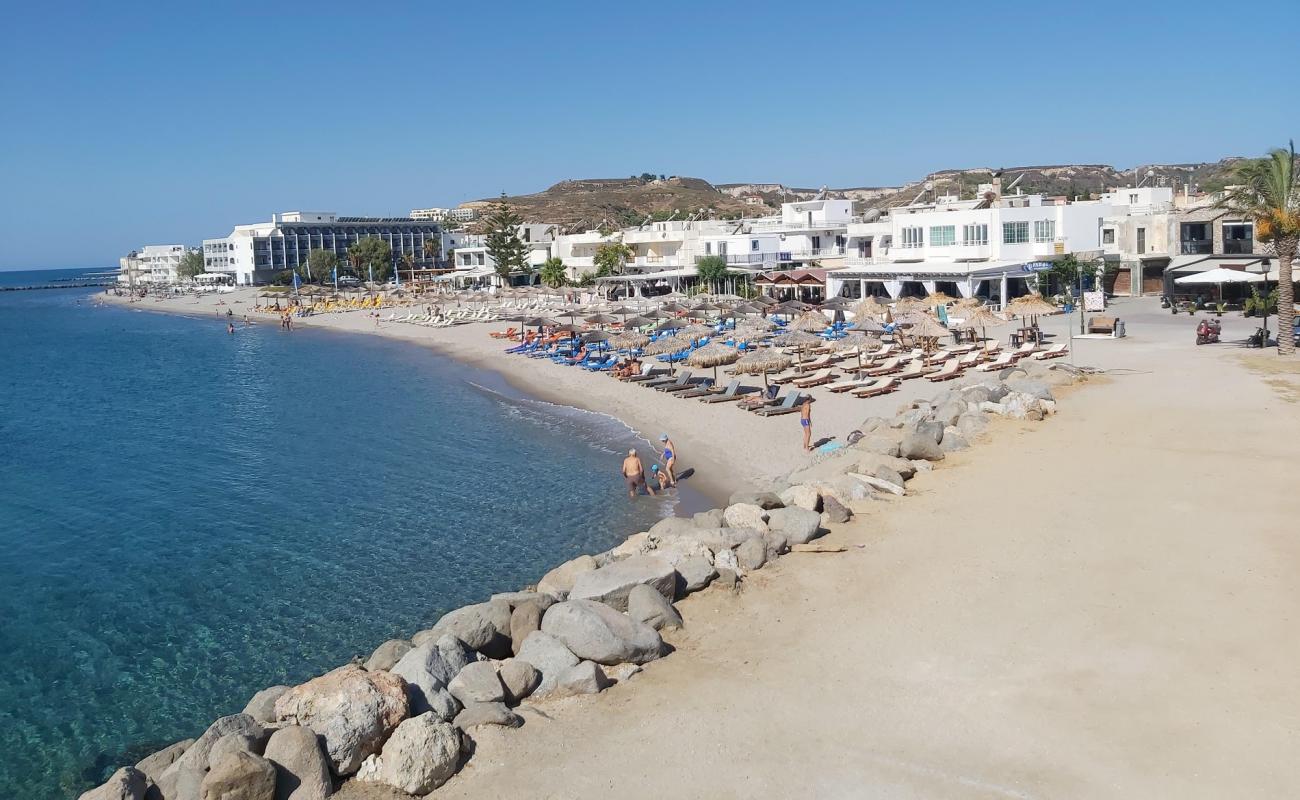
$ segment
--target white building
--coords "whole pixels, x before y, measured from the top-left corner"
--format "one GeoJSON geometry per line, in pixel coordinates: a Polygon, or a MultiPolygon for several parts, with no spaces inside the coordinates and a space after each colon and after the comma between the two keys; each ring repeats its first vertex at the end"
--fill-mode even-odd
{"type": "Polygon", "coordinates": [[[471,222],[477,219],[479,215],[477,209],[473,208],[455,208],[447,211],[446,219],[450,221],[462,223],[471,222]]]}
{"type": "Polygon", "coordinates": [[[157,286],[175,284],[181,280],[178,271],[183,255],[195,249],[177,244],[147,245],[120,259],[121,271],[118,278],[120,283],[136,286],[145,285],[157,286]]]}
{"type": "MultiPolygon", "coordinates": [[[[479,234],[447,233],[449,251],[452,255],[452,265],[458,277],[481,279],[489,278],[495,274],[495,261],[487,249],[487,236],[479,234]]],[[[527,249],[527,262],[535,271],[551,256],[557,236],[558,226],[542,223],[523,223],[515,230],[527,249]]]]}
{"type": "Polygon", "coordinates": [[[1113,269],[1107,291],[1120,296],[1139,296],[1143,294],[1159,294],[1163,289],[1163,275],[1171,260],[1178,253],[1175,238],[1177,228],[1173,189],[1168,187],[1116,188],[1101,195],[1100,202],[1110,205],[1114,211],[1102,220],[1101,245],[1105,259],[1113,269]]]}
{"type": "Polygon", "coordinates": [[[412,209],[409,215],[411,219],[440,222],[448,220],[449,208],[444,208],[432,207],[434,208],[416,209],[412,209]]]}

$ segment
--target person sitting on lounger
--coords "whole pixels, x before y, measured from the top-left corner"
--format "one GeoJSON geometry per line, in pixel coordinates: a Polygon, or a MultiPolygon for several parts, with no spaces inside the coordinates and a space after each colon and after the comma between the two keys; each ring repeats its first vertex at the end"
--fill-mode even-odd
{"type": "Polygon", "coordinates": [[[568,364],[573,365],[582,362],[587,356],[585,345],[582,345],[576,353],[570,358],[566,360],[568,364]]]}

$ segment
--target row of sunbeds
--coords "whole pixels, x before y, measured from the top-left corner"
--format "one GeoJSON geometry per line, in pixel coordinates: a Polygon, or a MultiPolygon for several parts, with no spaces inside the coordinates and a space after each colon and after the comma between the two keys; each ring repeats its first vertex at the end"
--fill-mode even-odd
{"type": "Polygon", "coordinates": [[[695,380],[690,370],[684,370],[674,375],[664,376],[656,375],[652,363],[646,362],[641,374],[619,379],[681,398],[691,398],[707,404],[737,402],[737,407],[765,417],[797,412],[803,393],[789,392],[783,397],[778,397],[780,386],[773,386],[759,392],[743,392],[740,379],[734,379],[724,388],[713,387],[711,378],[695,380]]]}

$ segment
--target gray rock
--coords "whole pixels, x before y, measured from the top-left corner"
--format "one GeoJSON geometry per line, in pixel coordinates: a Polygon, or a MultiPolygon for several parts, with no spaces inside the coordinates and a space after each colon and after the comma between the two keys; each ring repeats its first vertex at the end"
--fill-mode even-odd
{"type": "Polygon", "coordinates": [[[504,661],[500,664],[498,676],[505,690],[506,702],[510,704],[517,704],[535,691],[540,684],[541,678],[540,672],[530,663],[518,658],[511,658],[504,661]]]}
{"type": "Polygon", "coordinates": [[[114,772],[107,782],[80,795],[79,800],[143,800],[148,784],[145,773],[135,767],[123,767],[114,772]]]}
{"type": "Polygon", "coordinates": [[[852,476],[874,489],[900,496],[906,494],[906,490],[902,483],[896,483],[872,476],[859,474],[853,474],[852,476]]]}
{"type": "MultiPolygon", "coordinates": [[[[879,463],[869,475],[897,487],[902,488],[905,484],[903,477],[894,470],[889,467],[879,463]]],[[[900,492],[893,492],[897,494],[900,492]]]]}
{"type": "Polygon", "coordinates": [[[992,393],[987,385],[979,384],[966,387],[961,390],[961,395],[964,401],[968,403],[973,403],[977,405],[982,402],[988,402],[992,400],[992,393]]]}
{"type": "Polygon", "coordinates": [[[436,644],[440,655],[447,668],[452,676],[469,664],[483,660],[483,656],[464,642],[452,635],[444,635],[437,640],[436,644]]]}
{"type": "Polygon", "coordinates": [[[273,732],[266,745],[264,756],[276,768],[275,800],[323,800],[333,793],[329,765],[318,737],[312,729],[298,726],[288,726],[273,732]]]}
{"type": "Polygon", "coordinates": [[[1005,406],[998,402],[987,401],[979,403],[979,409],[981,413],[988,414],[1003,415],[1007,412],[1005,406]]]}
{"type": "Polygon", "coordinates": [[[719,508],[696,513],[693,517],[693,521],[696,527],[701,528],[719,528],[725,526],[724,514],[724,510],[719,508]]]}
{"type": "Polygon", "coordinates": [[[784,507],[778,494],[772,492],[750,491],[741,490],[732,494],[728,502],[729,506],[738,504],[758,506],[760,509],[767,510],[784,507]]]}
{"type": "Polygon", "coordinates": [[[356,777],[359,781],[383,783],[411,795],[424,796],[442,786],[456,771],[461,755],[461,737],[453,726],[426,714],[405,720],[396,729],[379,754],[369,757],[356,777]]]}
{"type": "Polygon", "coordinates": [[[501,658],[510,655],[510,629],[511,609],[506,601],[488,601],[459,608],[447,613],[429,630],[416,635],[412,640],[417,646],[429,641],[436,641],[444,635],[452,635],[477,651],[494,658],[501,658]]]}
{"type": "Polygon", "coordinates": [[[801,544],[811,541],[816,536],[820,526],[820,517],[818,513],[799,508],[773,509],[769,514],[769,528],[783,535],[788,545],[801,544]]]}
{"type": "Polygon", "coordinates": [[[733,591],[737,590],[739,583],[739,576],[734,570],[728,569],[719,569],[713,585],[733,591]]]}
{"type": "Polygon", "coordinates": [[[413,648],[412,642],[404,639],[392,639],[386,641],[375,649],[365,663],[365,668],[370,671],[391,669],[403,656],[413,648]]]}
{"type": "Polygon", "coordinates": [[[966,405],[964,401],[947,401],[936,408],[934,414],[934,420],[945,426],[950,426],[954,425],[956,421],[966,410],[966,405]]]}
{"type": "Polygon", "coordinates": [[[911,432],[933,439],[936,444],[940,444],[942,440],[944,425],[943,423],[933,419],[928,418],[909,428],[904,428],[904,439],[911,432]]]}
{"type": "Polygon", "coordinates": [[[765,522],[760,528],[736,527],[727,527],[712,529],[700,529],[696,531],[693,540],[707,548],[712,554],[725,550],[730,550],[748,538],[760,534],[768,528],[765,522]]]}
{"type": "Polygon", "coordinates": [[[887,429],[889,426],[889,421],[877,416],[868,418],[859,426],[859,430],[866,435],[881,429],[887,429]]]}
{"type": "Polygon", "coordinates": [[[826,495],[823,499],[823,513],[829,523],[840,524],[848,522],[851,518],[851,511],[832,497],[826,495]]]}
{"type": "Polygon", "coordinates": [[[538,584],[538,591],[562,599],[566,598],[579,574],[597,569],[599,565],[594,558],[588,555],[581,555],[556,567],[544,575],[538,584]]]}
{"type": "Polygon", "coordinates": [[[821,497],[815,487],[805,484],[799,484],[790,487],[779,494],[786,508],[792,506],[820,512],[821,508],[821,497]]]}
{"type": "MultiPolygon", "coordinates": [[[[745,541],[735,549],[735,555],[740,566],[747,571],[760,569],[766,562],[768,545],[765,537],[754,537],[745,541]]],[[[817,514],[819,512],[813,511],[809,513],[817,514]]],[[[785,535],[784,528],[780,534],[785,535]]]]}
{"type": "Polygon", "coordinates": [[[532,603],[536,605],[543,611],[558,600],[553,596],[536,591],[518,591],[492,594],[489,601],[503,601],[509,605],[512,611],[525,604],[532,603]]]}
{"type": "Polygon", "coordinates": [[[259,723],[269,723],[274,721],[274,710],[276,701],[289,690],[290,686],[278,685],[261,690],[254,695],[245,706],[243,713],[251,717],[259,723]]]}
{"type": "Polygon", "coordinates": [[[540,629],[540,622],[544,608],[536,602],[526,602],[514,608],[511,615],[510,632],[513,653],[517,655],[522,643],[530,633],[540,629]]]}
{"type": "Polygon", "coordinates": [[[787,539],[784,531],[770,530],[763,534],[765,548],[765,557],[767,561],[773,560],[790,551],[790,543],[787,539]]]}
{"type": "Polygon", "coordinates": [[[580,599],[559,603],[549,609],[543,617],[542,631],[553,636],[561,642],[576,656],[606,664],[614,664],[626,661],[641,664],[659,658],[662,654],[662,640],[653,628],[634,620],[603,603],[580,599]]]}
{"type": "Polygon", "coordinates": [[[561,675],[580,660],[558,639],[540,630],[529,635],[525,640],[516,658],[532,665],[541,675],[541,681],[534,691],[535,694],[543,694],[553,689],[561,675]]]}
{"type": "Polygon", "coordinates": [[[454,717],[459,710],[459,704],[447,691],[447,683],[459,673],[461,668],[459,664],[454,668],[448,663],[435,642],[427,642],[408,652],[391,670],[392,674],[400,676],[405,682],[410,714],[417,715],[432,711],[441,719],[445,721],[454,717]]]}
{"type": "Polygon", "coordinates": [[[959,417],[956,426],[959,433],[968,440],[984,432],[987,427],[987,421],[982,414],[967,412],[959,417]]]}
{"type": "Polygon", "coordinates": [[[231,751],[213,763],[201,786],[201,800],[275,800],[276,771],[271,762],[257,755],[242,751],[231,751]]]}
{"type": "Polygon", "coordinates": [[[265,731],[259,723],[247,714],[236,714],[217,719],[208,728],[189,748],[159,775],[150,775],[162,797],[166,800],[200,800],[203,780],[211,765],[209,759],[212,749],[222,737],[232,734],[246,734],[261,740],[265,735],[265,731]]]}
{"type": "Polygon", "coordinates": [[[505,702],[505,691],[491,662],[477,662],[466,666],[452,679],[447,687],[453,696],[463,704],[467,705],[474,702],[505,702]]]}
{"type": "Polygon", "coordinates": [[[566,696],[592,694],[596,694],[613,684],[599,665],[591,661],[583,661],[568,670],[561,676],[555,691],[556,696],[566,696]]]}
{"type": "Polygon", "coordinates": [[[695,518],[667,517],[655,523],[648,531],[650,538],[659,539],[664,539],[682,536],[689,537],[699,526],[695,518]]]}
{"type": "Polygon", "coordinates": [[[766,530],[766,521],[768,512],[756,504],[731,504],[724,510],[724,518],[727,527],[760,530],[766,530]]]}
{"type": "Polygon", "coordinates": [[[702,589],[708,585],[715,575],[714,569],[711,561],[701,556],[690,556],[679,561],[675,567],[679,576],[678,592],[679,596],[702,589]]]}
{"type": "Polygon", "coordinates": [[[1027,394],[1039,400],[1055,400],[1050,386],[1044,381],[1031,378],[1013,378],[1005,382],[1008,389],[1012,392],[1027,394]]]}
{"type": "Polygon", "coordinates": [[[672,566],[662,558],[650,555],[632,557],[579,575],[569,594],[570,600],[598,600],[618,610],[626,610],[628,596],[633,587],[640,585],[648,585],[669,599],[675,596],[677,576],[672,566]]]}
{"type": "Polygon", "coordinates": [[[910,480],[914,475],[916,470],[912,462],[905,458],[893,457],[881,454],[866,455],[857,460],[857,469],[849,471],[872,475],[881,467],[887,468],[890,472],[898,474],[904,480],[910,480]]]}
{"type": "Polygon", "coordinates": [[[136,769],[142,772],[152,780],[159,776],[191,746],[195,743],[196,739],[187,739],[168,746],[144,758],[135,765],[136,769]]]}
{"type": "Polygon", "coordinates": [[[455,727],[464,730],[481,725],[497,725],[505,727],[520,727],[523,723],[523,719],[513,712],[502,702],[492,703],[475,703],[468,705],[458,714],[453,723],[455,727]]]}
{"type": "Polygon", "coordinates": [[[923,459],[929,461],[936,461],[944,459],[944,454],[935,438],[927,434],[915,432],[905,435],[900,445],[900,455],[907,459],[923,459]]]}
{"type": "Polygon", "coordinates": [[[940,446],[945,453],[967,449],[969,444],[956,427],[946,430],[944,439],[940,446]]]}
{"type": "MultiPolygon", "coordinates": [[[[409,708],[405,682],[401,677],[386,671],[367,672],[357,665],[348,665],[295,687],[281,697],[276,706],[277,721],[309,727],[322,737],[334,774],[344,776],[353,774],[367,756],[379,751],[383,743],[402,720],[407,717],[409,708]]],[[[178,764],[191,756],[188,751],[178,764]]]]}
{"type": "Polygon", "coordinates": [[[873,434],[863,437],[854,447],[859,450],[872,453],[876,453],[891,456],[898,456],[899,442],[898,437],[873,434]]]}
{"type": "Polygon", "coordinates": [[[682,618],[670,602],[661,594],[649,586],[641,585],[633,588],[628,597],[628,616],[632,619],[645,624],[658,631],[666,628],[675,629],[682,627],[682,618]]]}
{"type": "Polygon", "coordinates": [[[245,752],[260,756],[264,742],[259,740],[248,734],[240,733],[234,733],[221,737],[213,746],[209,755],[209,764],[214,764],[227,754],[233,752],[245,752]]]}

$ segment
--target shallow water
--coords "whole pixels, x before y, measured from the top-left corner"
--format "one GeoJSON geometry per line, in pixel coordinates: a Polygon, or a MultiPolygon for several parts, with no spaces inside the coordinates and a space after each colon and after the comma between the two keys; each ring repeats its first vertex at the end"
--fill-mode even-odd
{"type": "Polygon", "coordinates": [[[529,583],[565,558],[610,547],[669,510],[668,501],[628,502],[617,476],[620,454],[635,439],[617,420],[520,398],[489,375],[409,344],[306,330],[283,333],[273,321],[226,334],[224,320],[185,318],[92,304],[89,290],[0,292],[0,554],[0,795],[35,799],[71,796],[152,749],[198,733],[216,716],[237,712],[259,687],[303,680],[397,635],[410,635],[450,608],[529,583]]]}

